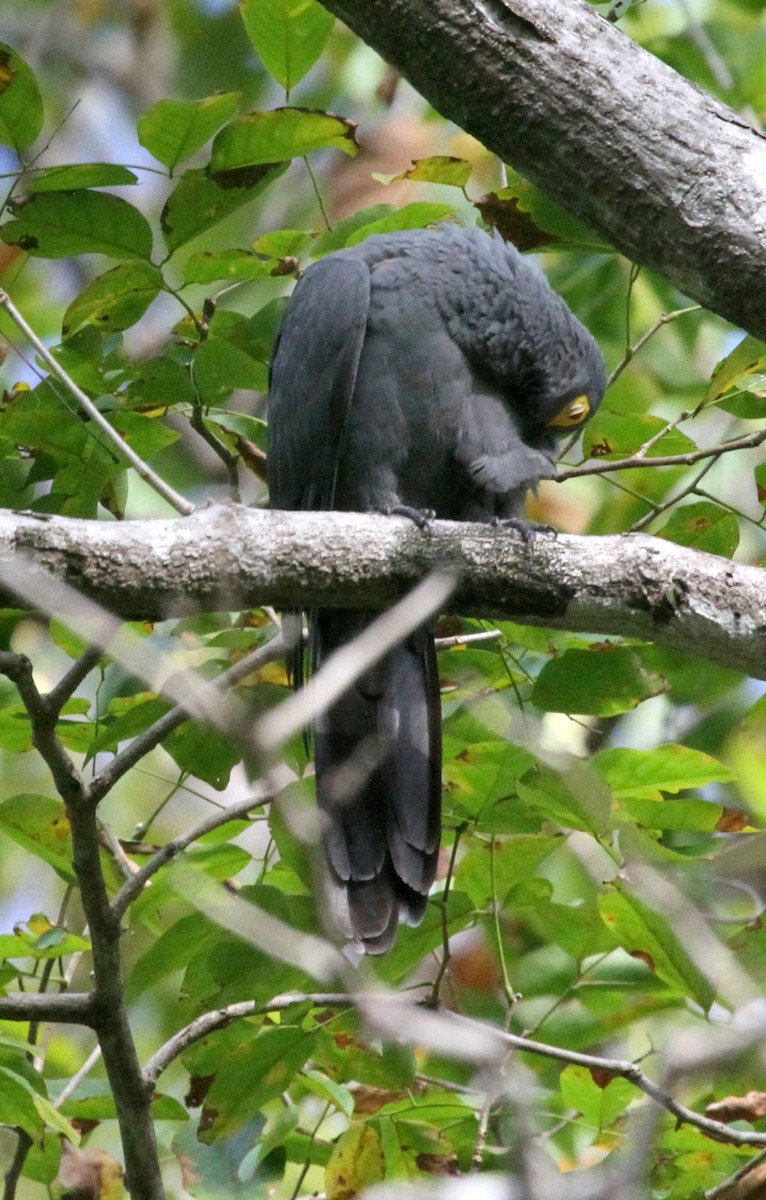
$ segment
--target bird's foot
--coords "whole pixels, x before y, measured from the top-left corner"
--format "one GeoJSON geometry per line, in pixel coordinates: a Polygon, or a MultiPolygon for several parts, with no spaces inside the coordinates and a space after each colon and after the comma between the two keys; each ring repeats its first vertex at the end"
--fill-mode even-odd
{"type": "Polygon", "coordinates": [[[552,526],[528,521],[518,517],[502,518],[494,517],[490,524],[496,528],[511,528],[519,534],[525,545],[530,545],[536,537],[542,534],[553,538],[557,538],[557,530],[552,526]]]}
{"type": "Polygon", "coordinates": [[[431,523],[435,518],[435,511],[431,509],[419,509],[403,504],[387,505],[381,510],[383,514],[389,516],[393,515],[405,517],[410,520],[422,531],[428,531],[431,523]]]}

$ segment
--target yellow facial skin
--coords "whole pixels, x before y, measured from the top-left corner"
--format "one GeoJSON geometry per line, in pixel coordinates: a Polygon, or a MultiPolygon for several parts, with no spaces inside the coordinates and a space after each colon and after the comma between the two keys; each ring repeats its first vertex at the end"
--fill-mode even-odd
{"type": "Polygon", "coordinates": [[[590,413],[590,403],[586,395],[580,395],[567,403],[563,409],[548,423],[548,427],[559,428],[565,428],[574,427],[582,423],[590,413]]]}

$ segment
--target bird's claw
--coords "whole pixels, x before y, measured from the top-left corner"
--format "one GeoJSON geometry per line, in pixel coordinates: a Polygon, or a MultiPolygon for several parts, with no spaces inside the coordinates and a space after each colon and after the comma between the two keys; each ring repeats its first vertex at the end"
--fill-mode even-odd
{"type": "Polygon", "coordinates": [[[434,509],[419,509],[403,504],[387,505],[381,510],[383,515],[392,516],[401,516],[410,520],[422,531],[428,531],[431,523],[435,518],[436,515],[434,509]]]}
{"type": "Polygon", "coordinates": [[[513,529],[519,534],[525,545],[530,545],[538,535],[544,534],[555,539],[558,535],[556,529],[550,525],[531,522],[518,517],[502,518],[494,517],[490,524],[496,528],[513,529]]]}

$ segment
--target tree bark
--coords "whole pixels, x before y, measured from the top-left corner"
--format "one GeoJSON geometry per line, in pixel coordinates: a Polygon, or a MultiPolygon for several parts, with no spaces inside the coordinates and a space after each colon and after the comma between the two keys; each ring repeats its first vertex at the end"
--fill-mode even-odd
{"type": "Polygon", "coordinates": [[[640,47],[580,0],[409,0],[324,0],[326,6],[400,71],[442,115],[454,121],[638,263],[666,276],[684,293],[758,337],[766,339],[766,138],[738,115],[640,47]]]}
{"type": "Polygon", "coordinates": [[[279,608],[323,606],[379,609],[390,605],[434,568],[452,568],[460,580],[450,607],[457,612],[577,632],[634,637],[666,645],[766,679],[766,571],[641,535],[587,537],[538,535],[526,546],[516,533],[486,526],[437,521],[424,533],[405,519],[346,513],[284,513],[219,504],[175,520],[98,522],[59,517],[46,518],[0,511],[0,584],[15,581],[0,603],[15,604],[20,590],[28,607],[46,609],[49,575],[73,586],[123,619],[153,620],[190,613],[271,604],[279,608]]]}

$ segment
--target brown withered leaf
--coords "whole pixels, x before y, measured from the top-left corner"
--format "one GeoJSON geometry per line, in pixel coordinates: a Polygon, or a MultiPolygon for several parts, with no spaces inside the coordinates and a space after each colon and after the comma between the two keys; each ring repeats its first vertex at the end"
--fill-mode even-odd
{"type": "Polygon", "coordinates": [[[416,1159],[416,1164],[419,1169],[429,1174],[440,1176],[456,1176],[461,1174],[457,1158],[454,1153],[442,1155],[430,1153],[420,1153],[416,1159]]]}
{"type": "Polygon", "coordinates": [[[531,215],[520,208],[518,199],[514,197],[504,198],[493,192],[489,192],[474,202],[485,223],[498,231],[505,241],[511,242],[522,252],[534,249],[557,242],[557,238],[541,229],[535,222],[531,215]]]}
{"type": "Polygon", "coordinates": [[[756,1121],[766,1116],[766,1092],[752,1090],[742,1096],[730,1096],[706,1106],[706,1116],[727,1123],[738,1120],[756,1121]]]}
{"type": "Polygon", "coordinates": [[[746,828],[751,824],[747,814],[735,809],[729,808],[723,808],[720,818],[716,823],[715,828],[718,832],[725,832],[729,833],[740,832],[746,828]]]}
{"type": "Polygon", "coordinates": [[[107,1153],[100,1149],[75,1148],[65,1140],[62,1145],[62,1156],[56,1181],[65,1191],[65,1200],[116,1200],[123,1195],[123,1170],[119,1163],[107,1153]]]}

